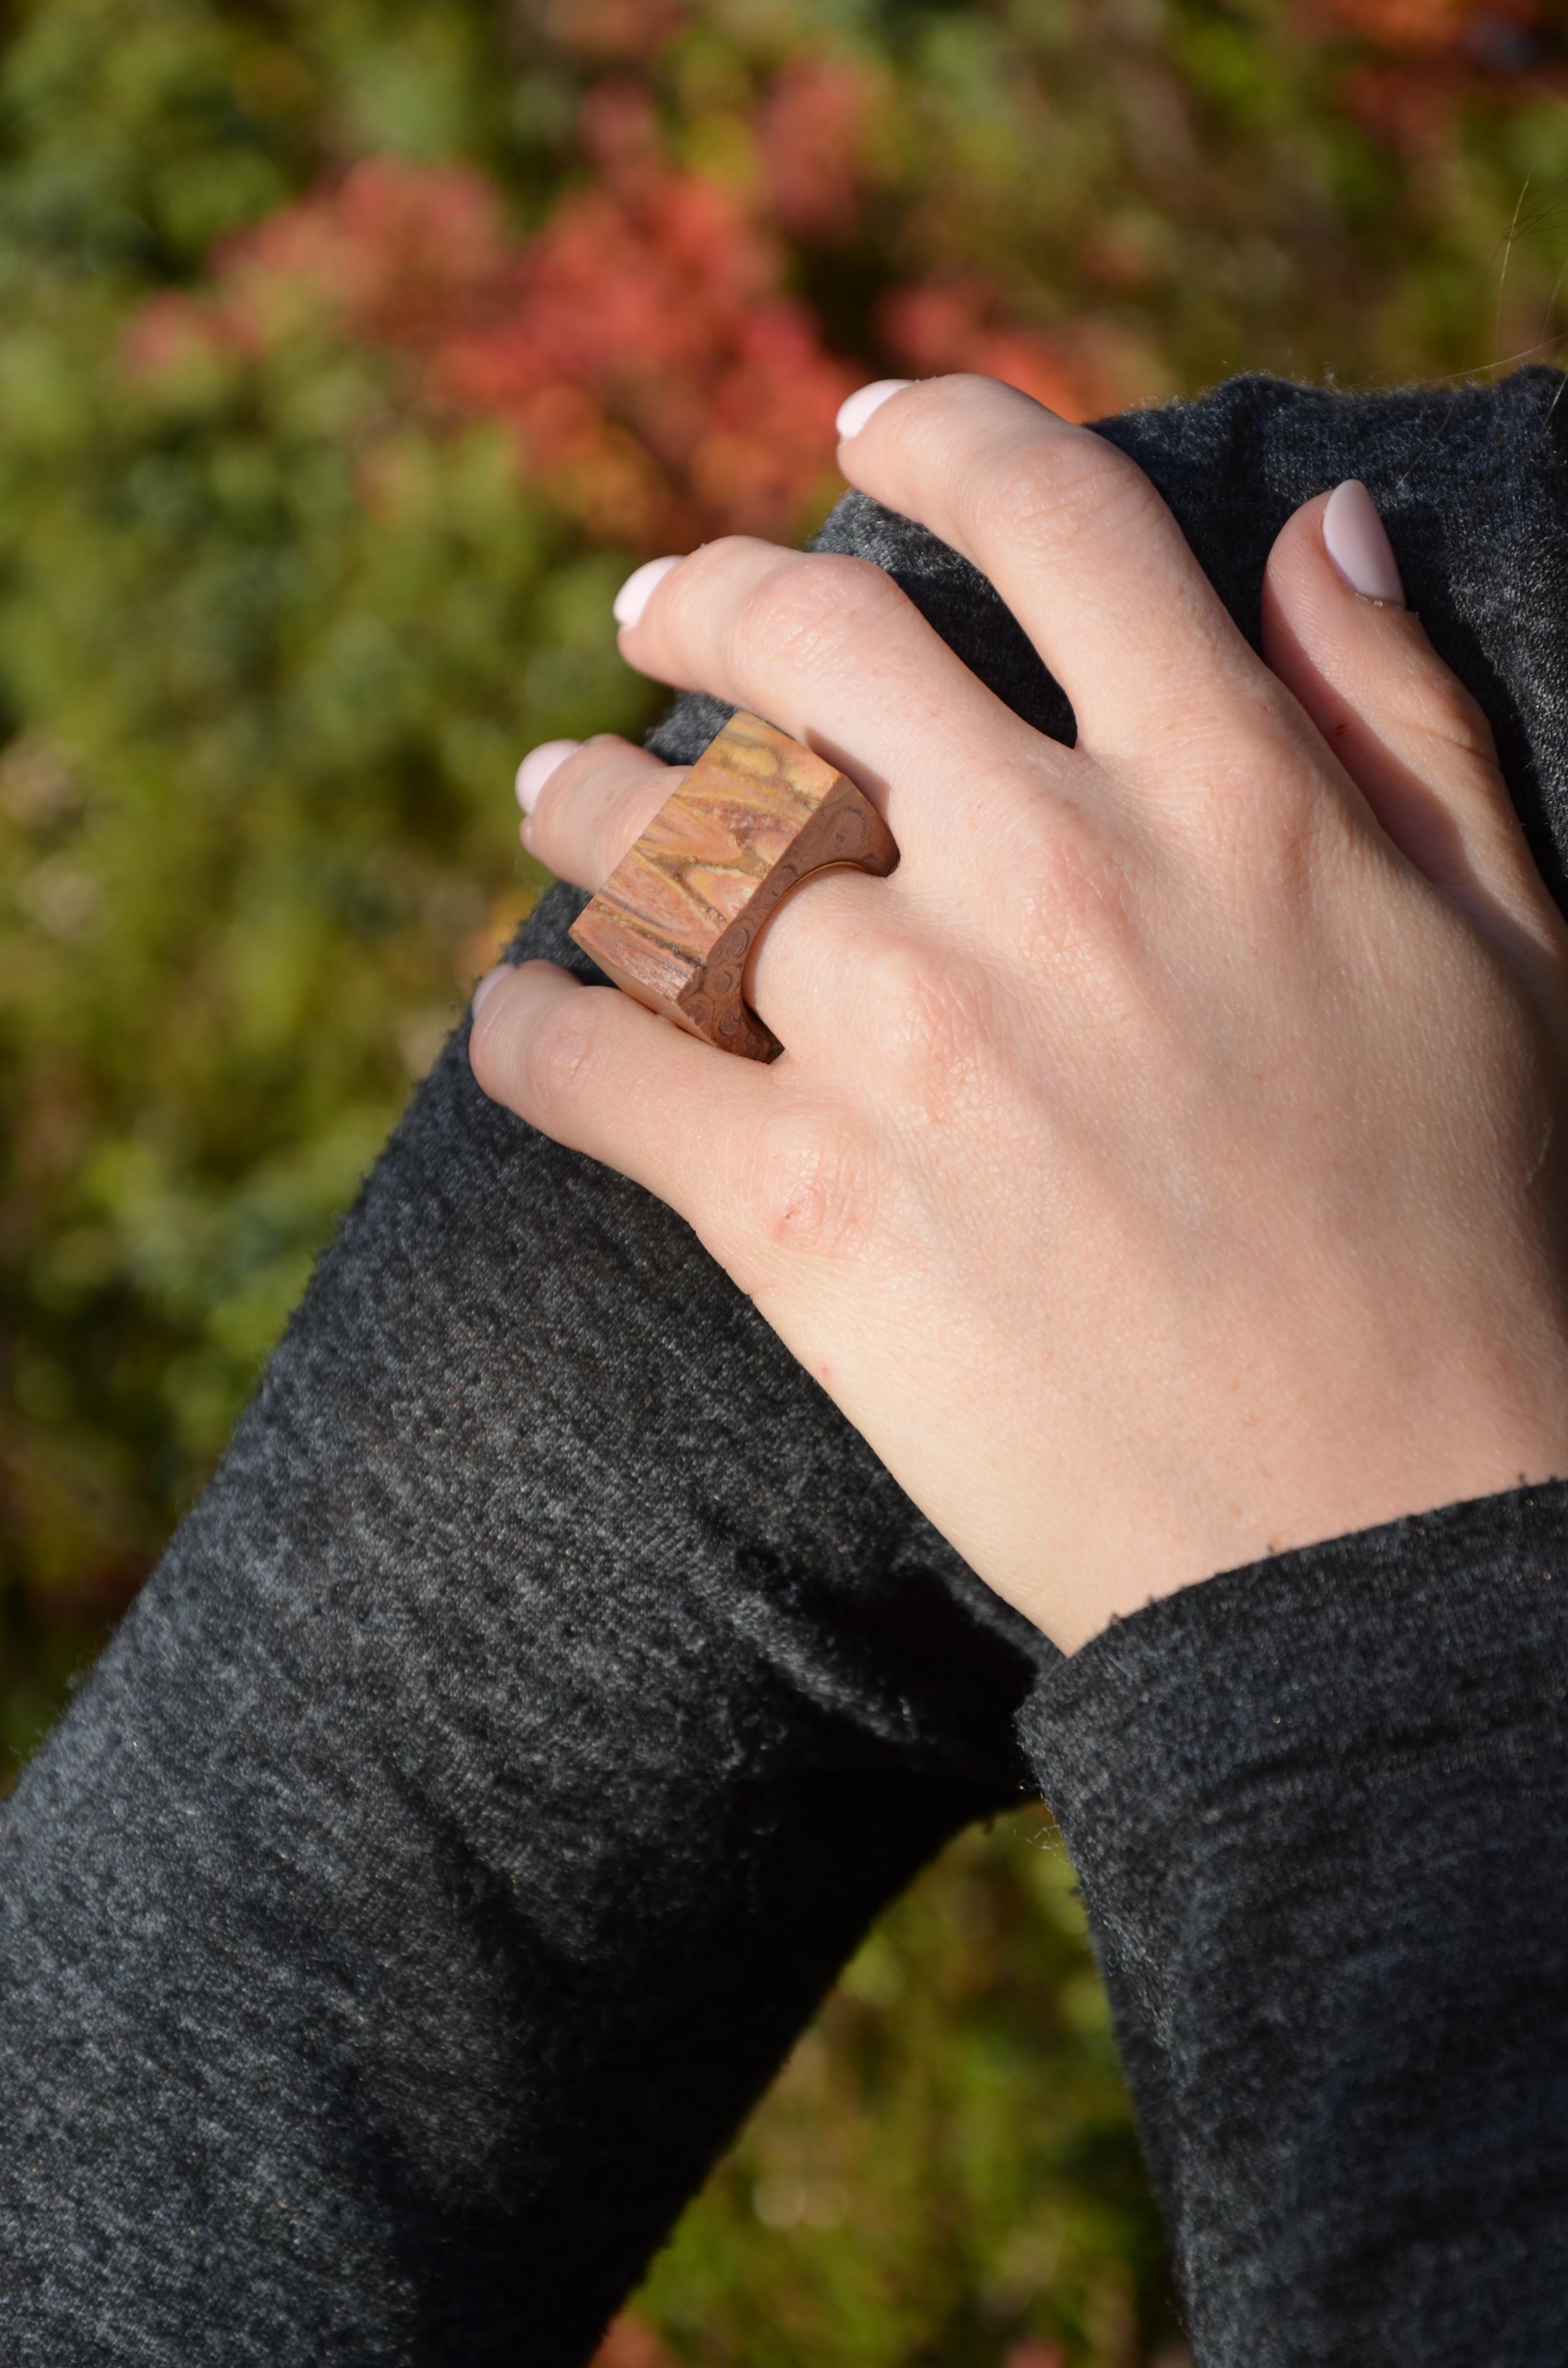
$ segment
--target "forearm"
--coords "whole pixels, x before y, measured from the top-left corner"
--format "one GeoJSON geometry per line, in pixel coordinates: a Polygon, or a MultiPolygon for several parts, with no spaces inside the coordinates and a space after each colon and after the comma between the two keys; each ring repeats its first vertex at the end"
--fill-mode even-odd
{"type": "Polygon", "coordinates": [[[0,1924],[6,2009],[0,2045],[0,2277],[7,2362],[369,2362],[399,2359],[579,2361],[774,2069],[869,1919],[949,1833],[1019,1787],[1009,1722],[1029,1667],[983,1599],[823,1397],[664,1207],[524,1129],[477,1093],[459,1042],[418,1098],[320,1271],[219,1474],[5,1817],[0,1924]]]}
{"type": "Polygon", "coordinates": [[[1457,2368],[1560,2359],[1568,2348],[1568,1486],[1466,1505],[1238,1571],[1148,1607],[1043,1676],[1022,1723],[1032,1760],[1079,1867],[1201,2368],[1457,2368]]]}

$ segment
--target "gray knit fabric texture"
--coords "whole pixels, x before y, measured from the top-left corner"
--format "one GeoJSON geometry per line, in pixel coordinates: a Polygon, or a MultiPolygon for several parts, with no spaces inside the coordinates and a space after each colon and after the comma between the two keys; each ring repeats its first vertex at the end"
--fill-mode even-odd
{"type": "Polygon", "coordinates": [[[1113,1627],[1044,1679],[1026,1717],[1028,1738],[1079,1867],[1202,2368],[1558,2368],[1568,2357],[1568,1486],[1558,1485],[1412,1520],[1211,1581],[1113,1627]]]}
{"type": "MultiPolygon", "coordinates": [[[[775,2067],[865,1924],[948,1834],[1030,1782],[1014,1736],[1018,1705],[1057,1656],[978,1586],[673,1215],[628,1183],[534,1134],[476,1091],[460,1032],[413,1104],[320,1268],[217,1476],[4,1816],[0,1845],[0,2358],[7,2368],[288,2368],[577,2364],[775,2067]]],[[[1559,885],[1568,779],[1568,495],[1554,375],[1529,371],[1496,389],[1351,400],[1256,380],[1107,428],[1152,472],[1233,611],[1251,631],[1267,543],[1297,502],[1352,473],[1371,484],[1433,637],[1490,709],[1536,849],[1559,885]]],[[[1069,733],[1067,708],[988,586],[918,529],[851,497],[823,537],[885,564],[980,674],[1042,728],[1069,733]]],[[[1230,2209],[1223,2186],[1186,2185],[1134,2001],[1117,1974],[1136,2084],[1177,2223],[1205,2361],[1280,2359],[1258,2324],[1206,2303],[1205,2214],[1230,2209]]],[[[1115,1663],[1104,1718],[1124,1778],[1071,1804],[1075,1846],[1108,1864],[1165,1745],[1131,1726],[1115,1663]]],[[[1193,2014],[1232,2018],[1255,1972],[1244,1915],[1223,1979],[1207,1958],[1193,2014]]],[[[562,934],[580,899],[552,891],[518,947],[582,964],[562,934]]],[[[722,712],[685,700],[656,737],[666,756],[695,756],[722,712]]],[[[1416,2350],[1409,2361],[1562,2358],[1559,2351],[1416,2350]]],[[[1320,1870],[1324,1925],[1365,1913],[1320,1870]]],[[[1225,2271],[1224,2294],[1273,2294],[1272,2274],[1225,2271]]],[[[1050,1760],[1035,1709],[1028,1733],[1053,1784],[1080,1764],[1050,1760]]],[[[1085,1691],[1071,1730],[1086,1766],[1095,1705],[1085,1691]]],[[[1144,1616],[1175,1635],[1201,1596],[1144,1616]]],[[[1472,1518],[1516,1534],[1508,1499],[1472,1518]]],[[[1355,1543],[1322,1567],[1361,1567],[1355,1543]]]]}

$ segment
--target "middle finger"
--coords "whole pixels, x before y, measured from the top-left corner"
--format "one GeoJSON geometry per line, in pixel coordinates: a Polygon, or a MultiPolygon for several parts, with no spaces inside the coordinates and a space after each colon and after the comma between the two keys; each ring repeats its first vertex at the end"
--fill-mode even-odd
{"type": "Polygon", "coordinates": [[[1077,760],[1030,729],[970,672],[887,575],[868,562],[834,554],[790,552],[748,538],[728,538],[694,552],[657,580],[635,620],[621,627],[622,653],[641,670],[678,688],[702,689],[765,717],[852,777],[883,813],[902,850],[906,882],[930,860],[961,867],[970,844],[980,853],[1006,811],[1062,783],[1077,760]]]}

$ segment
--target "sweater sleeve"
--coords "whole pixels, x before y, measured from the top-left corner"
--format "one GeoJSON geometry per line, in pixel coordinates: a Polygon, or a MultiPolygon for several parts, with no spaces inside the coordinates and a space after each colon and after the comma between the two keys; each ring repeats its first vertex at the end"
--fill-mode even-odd
{"type": "Polygon", "coordinates": [[[1020,1723],[1028,1750],[1079,1871],[1151,2165],[1165,2212],[1199,2368],[1543,2368],[1568,2354],[1568,1486],[1558,1484],[1452,1508],[1255,1565],[1153,1603],[1042,1674],[1020,1723]]]}
{"type": "MultiPolygon", "coordinates": [[[[526,1129],[474,1086],[460,1033],[421,1090],[319,1271],[218,1474],[0,1821],[0,2356],[7,2368],[477,2368],[503,2361],[575,2368],[795,2038],[867,1922],[954,1829],[1020,1792],[1012,1720],[1042,1641],[985,1595],[677,1219],[638,1189],[526,1129]]],[[[521,951],[561,957],[574,899],[559,891],[530,924],[521,951]]]]}

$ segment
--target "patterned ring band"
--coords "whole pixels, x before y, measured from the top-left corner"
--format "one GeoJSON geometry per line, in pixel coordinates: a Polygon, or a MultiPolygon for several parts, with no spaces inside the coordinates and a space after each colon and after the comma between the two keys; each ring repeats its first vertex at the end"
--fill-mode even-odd
{"type": "Polygon", "coordinates": [[[570,934],[615,984],[644,1004],[724,1051],[766,1063],[783,1048],[743,998],[746,960],[767,916],[795,884],[825,867],[851,866],[880,876],[893,871],[899,852],[885,822],[853,782],[796,742],[754,715],[736,712],[572,928],[570,934]]]}

